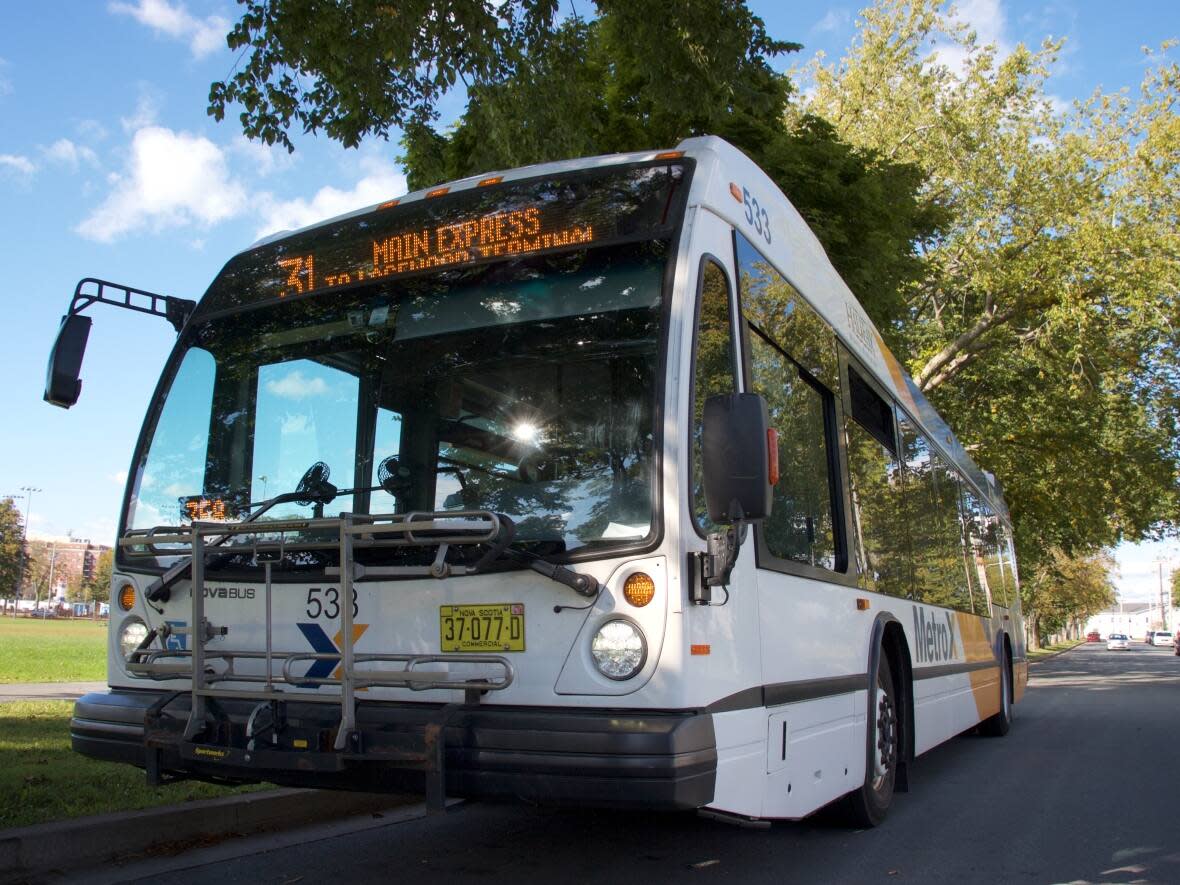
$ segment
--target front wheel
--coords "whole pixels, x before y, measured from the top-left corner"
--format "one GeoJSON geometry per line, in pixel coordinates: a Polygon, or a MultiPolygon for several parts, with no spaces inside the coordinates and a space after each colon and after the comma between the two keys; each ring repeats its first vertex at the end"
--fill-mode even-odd
{"type": "Polygon", "coordinates": [[[1001,737],[1007,734],[1010,728],[1012,720],[1011,684],[1011,665],[1006,656],[1001,665],[1000,696],[1000,710],[981,724],[981,731],[984,735],[992,737],[1001,737]]]}
{"type": "Polygon", "coordinates": [[[849,825],[860,828],[875,827],[884,821],[893,798],[898,757],[900,731],[896,693],[887,657],[882,649],[877,670],[874,726],[868,733],[871,764],[866,772],[864,784],[841,800],[840,813],[843,820],[849,825]]]}

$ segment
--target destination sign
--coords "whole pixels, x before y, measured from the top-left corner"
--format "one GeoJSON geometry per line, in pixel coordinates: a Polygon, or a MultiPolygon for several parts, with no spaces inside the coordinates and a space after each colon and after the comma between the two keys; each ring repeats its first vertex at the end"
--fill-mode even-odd
{"type": "Polygon", "coordinates": [[[401,204],[394,200],[365,213],[284,237],[235,256],[217,277],[198,306],[194,319],[213,313],[359,285],[376,284],[408,274],[451,271],[485,263],[621,242],[669,237],[682,217],[687,192],[689,161],[680,160],[607,167],[447,193],[401,204]]]}
{"type": "Polygon", "coordinates": [[[371,255],[359,256],[344,266],[327,265],[323,257],[317,262],[316,253],[276,258],[280,272],[287,276],[278,297],[310,293],[318,290],[401,274],[496,258],[593,243],[595,227],[591,224],[560,226],[566,220],[551,212],[547,215],[542,207],[531,206],[526,208],[495,212],[434,226],[398,231],[371,241],[371,255]]]}

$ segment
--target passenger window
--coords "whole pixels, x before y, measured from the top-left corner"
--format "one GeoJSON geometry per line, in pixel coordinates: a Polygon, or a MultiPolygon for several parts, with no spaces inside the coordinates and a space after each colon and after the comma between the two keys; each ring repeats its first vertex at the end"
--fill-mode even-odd
{"type": "Polygon", "coordinates": [[[892,409],[851,367],[848,374],[851,417],[846,421],[853,541],[859,586],[867,590],[903,597],[908,595],[908,537],[905,530],[904,505],[900,465],[897,461],[892,409]]]}
{"type": "Polygon", "coordinates": [[[906,521],[910,530],[913,559],[913,595],[919,601],[973,612],[972,597],[966,571],[963,532],[960,520],[958,480],[956,476],[907,416],[900,414],[902,457],[906,470],[906,521]]]}
{"type": "Polygon", "coordinates": [[[828,569],[837,568],[837,539],[833,508],[833,474],[827,419],[832,396],[752,324],[749,333],[752,389],[766,399],[771,426],[778,431],[780,480],[774,489],[772,513],[761,526],[767,550],[774,556],[828,569]]]}
{"type": "Polygon", "coordinates": [[[728,280],[724,272],[714,261],[706,261],[702,271],[699,297],[693,386],[692,475],[692,490],[693,510],[696,524],[704,534],[716,529],[708,516],[703,487],[701,445],[702,421],[704,403],[710,396],[731,393],[736,390],[735,367],[735,352],[728,280]]]}
{"type": "Polygon", "coordinates": [[[743,314],[769,338],[787,349],[792,359],[830,391],[839,391],[839,377],[835,335],[829,326],[795,289],[747,239],[737,233],[736,246],[740,278],[739,286],[743,314]]]}
{"type": "Polygon", "coordinates": [[[964,517],[971,549],[971,563],[976,586],[989,596],[994,604],[1003,607],[1008,605],[1004,580],[999,531],[1000,527],[999,521],[989,505],[964,484],[963,491],[964,517]]]}

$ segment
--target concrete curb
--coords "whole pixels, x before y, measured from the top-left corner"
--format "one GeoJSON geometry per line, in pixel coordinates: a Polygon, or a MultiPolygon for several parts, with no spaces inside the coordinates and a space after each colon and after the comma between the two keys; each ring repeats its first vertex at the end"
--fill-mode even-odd
{"type": "Polygon", "coordinates": [[[22,882],[52,874],[60,874],[131,855],[142,854],[171,845],[317,823],[343,817],[386,810],[422,798],[383,794],[355,793],[287,788],[142,810],[81,818],[0,831],[0,883],[22,882]]]}

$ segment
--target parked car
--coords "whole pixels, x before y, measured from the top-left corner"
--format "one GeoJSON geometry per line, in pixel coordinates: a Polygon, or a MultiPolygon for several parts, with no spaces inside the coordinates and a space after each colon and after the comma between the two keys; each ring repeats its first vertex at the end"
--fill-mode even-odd
{"type": "Polygon", "coordinates": [[[1098,631],[1092,631],[1087,634],[1086,639],[1087,642],[1101,642],[1101,636],[1098,631]]]}
{"type": "Polygon", "coordinates": [[[34,618],[47,619],[57,618],[57,616],[55,611],[51,609],[35,609],[29,615],[34,618]]]}
{"type": "Polygon", "coordinates": [[[1155,631],[1152,636],[1151,643],[1154,646],[1165,646],[1172,647],[1174,644],[1174,638],[1172,633],[1165,631],[1155,631]]]}
{"type": "Polygon", "coordinates": [[[1107,639],[1107,650],[1128,650],[1128,638],[1125,634],[1117,633],[1110,633],[1107,639]]]}

